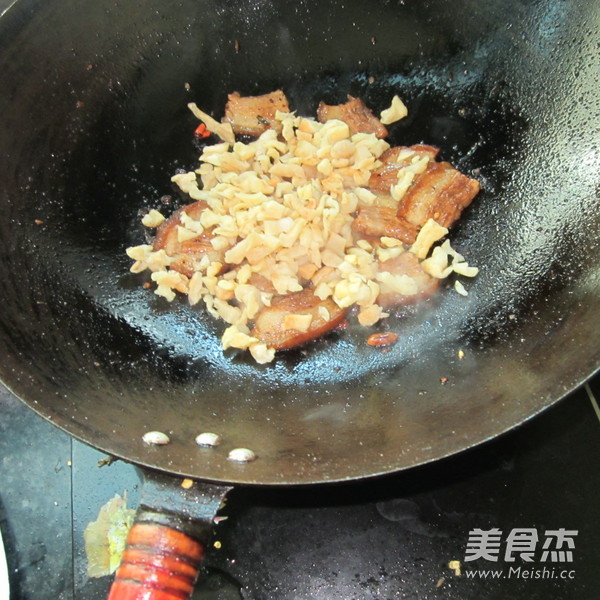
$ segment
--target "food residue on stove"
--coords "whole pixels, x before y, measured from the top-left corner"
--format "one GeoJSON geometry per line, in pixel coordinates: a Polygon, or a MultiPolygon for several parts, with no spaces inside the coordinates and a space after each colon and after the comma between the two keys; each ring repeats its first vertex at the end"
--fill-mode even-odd
{"type": "Polygon", "coordinates": [[[455,576],[461,576],[462,572],[462,566],[461,561],[457,560],[450,560],[448,563],[448,568],[454,571],[455,576]]]}
{"type": "Polygon", "coordinates": [[[125,493],[122,497],[117,494],[101,507],[96,520],[89,523],[84,532],[85,552],[87,560],[87,572],[90,577],[100,577],[114,573],[120,562],[122,554],[125,548],[126,537],[134,521],[135,510],[127,508],[127,497],[125,493]]]}
{"type": "MultiPolygon", "coordinates": [[[[190,103],[190,109],[201,120],[200,135],[211,133],[224,141],[204,147],[197,170],[172,176],[172,180],[193,202],[176,210],[168,219],[154,208],[141,219],[144,226],[157,229],[153,243],[127,248],[134,274],[150,269],[155,293],[172,302],[177,292],[187,295],[190,305],[203,301],[209,313],[229,324],[222,336],[222,348],[248,349],[258,363],[272,362],[276,351],[296,347],[336,329],[353,313],[362,326],[369,327],[388,317],[391,309],[428,299],[450,274],[472,277],[478,273],[447,241],[438,244],[481,188],[478,182],[437,159],[438,149],[424,144],[391,147],[385,139],[390,124],[406,116],[408,110],[397,95],[379,120],[360,99],[349,96],[347,102],[337,105],[318,104],[317,120],[293,113],[282,90],[259,96],[229,95],[222,123],[190,103]],[[240,141],[236,136],[252,136],[252,140],[240,141]]],[[[460,295],[468,292],[457,279],[454,287],[460,295]]]]}

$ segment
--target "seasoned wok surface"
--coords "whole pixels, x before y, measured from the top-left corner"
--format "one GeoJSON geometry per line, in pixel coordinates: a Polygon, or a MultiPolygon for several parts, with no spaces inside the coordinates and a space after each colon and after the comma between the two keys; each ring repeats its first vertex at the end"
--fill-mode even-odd
{"type": "MultiPolygon", "coordinates": [[[[73,1],[19,2],[0,20],[0,67],[4,80],[1,108],[0,223],[1,379],[30,405],[62,428],[108,452],[153,467],[213,480],[256,483],[333,481],[393,471],[440,458],[493,437],[541,411],[591,374],[599,363],[598,251],[600,211],[596,196],[598,161],[593,123],[598,114],[595,39],[589,25],[599,15],[594,3],[563,8],[550,2],[524,7],[519,3],[421,3],[409,6],[354,2],[332,15],[324,3],[267,4],[256,10],[215,2],[143,2],[125,6],[100,1],[81,12],[73,1]],[[242,356],[221,353],[212,321],[181,303],[170,306],[152,297],[128,271],[124,249],[141,236],[138,213],[174,191],[163,186],[174,169],[194,166],[198,152],[188,141],[196,125],[185,104],[191,99],[216,114],[231,89],[255,95],[280,87],[297,100],[299,111],[312,114],[320,101],[339,105],[350,92],[378,112],[398,92],[412,109],[393,144],[429,143],[441,148],[440,158],[481,179],[484,191],[456,225],[452,244],[482,269],[467,300],[443,289],[427,311],[407,314],[392,324],[401,341],[383,352],[366,344],[365,332],[351,327],[303,352],[293,350],[275,364],[259,367],[242,356]],[[227,452],[238,445],[253,449],[260,458],[245,467],[226,461],[227,452]],[[151,428],[168,432],[173,442],[162,449],[145,447],[140,437],[151,428]],[[194,444],[197,433],[213,430],[223,435],[223,445],[208,453],[194,444]],[[255,33],[262,29],[273,33],[266,41],[255,33]]],[[[180,199],[163,198],[176,209],[180,199]]]]}

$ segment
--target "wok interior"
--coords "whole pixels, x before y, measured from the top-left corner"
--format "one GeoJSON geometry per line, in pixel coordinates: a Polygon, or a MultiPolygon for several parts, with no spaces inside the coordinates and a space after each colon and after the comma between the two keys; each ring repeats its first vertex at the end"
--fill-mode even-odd
{"type": "Polygon", "coordinates": [[[1,141],[6,159],[1,166],[1,342],[5,357],[1,378],[33,408],[69,432],[110,453],[152,467],[217,481],[253,483],[302,483],[339,480],[387,472],[438,459],[506,431],[556,401],[593,372],[598,364],[598,203],[595,190],[599,161],[595,144],[593,99],[599,82],[593,51],[594,2],[567,7],[548,1],[525,7],[518,2],[405,3],[351,1],[337,7],[323,2],[141,2],[121,5],[102,0],[85,8],[68,1],[19,2],[1,19],[0,66],[6,80],[1,141]],[[398,331],[401,341],[384,353],[365,345],[369,331],[355,326],[260,366],[244,355],[219,350],[220,323],[181,300],[169,305],[142,287],[146,275],[129,275],[125,247],[145,240],[139,211],[162,206],[160,196],[171,195],[173,208],[181,203],[168,182],[177,168],[193,169],[199,152],[193,144],[194,119],[185,106],[191,100],[219,118],[228,92],[263,93],[281,87],[299,114],[313,115],[318,101],[341,102],[349,92],[379,113],[397,92],[409,107],[409,118],[391,128],[392,144],[431,143],[442,148],[442,157],[479,178],[485,188],[452,232],[453,245],[482,270],[464,299],[448,289],[420,310],[392,318],[378,329],[398,331]],[[241,446],[253,449],[260,459],[243,467],[225,460],[229,449],[241,446]],[[170,433],[172,443],[159,449],[143,445],[141,435],[154,428],[170,433]],[[224,444],[213,450],[198,448],[193,439],[203,430],[220,433],[224,444]]]}

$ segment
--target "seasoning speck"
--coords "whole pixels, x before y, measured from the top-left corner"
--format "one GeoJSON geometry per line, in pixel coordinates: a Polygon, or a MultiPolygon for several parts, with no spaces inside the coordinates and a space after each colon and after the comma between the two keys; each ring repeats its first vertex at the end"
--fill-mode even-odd
{"type": "Polygon", "coordinates": [[[209,447],[213,447],[217,446],[221,443],[222,439],[218,434],[209,432],[205,432],[198,435],[195,439],[196,443],[200,446],[209,447]]]}
{"type": "Polygon", "coordinates": [[[240,49],[240,44],[238,40],[236,38],[234,41],[234,48],[236,53],[239,53],[240,49]]]}
{"type": "Polygon", "coordinates": [[[35,219],[34,222],[37,225],[41,225],[45,222],[43,220],[39,219],[35,219]]]}
{"type": "Polygon", "coordinates": [[[170,443],[170,439],[168,435],[162,432],[158,431],[151,431],[144,434],[143,438],[142,438],[145,443],[151,445],[165,445],[170,443]]]}
{"type": "Polygon", "coordinates": [[[445,581],[445,577],[441,577],[437,582],[435,587],[438,588],[439,588],[443,585],[445,581]]]}
{"type": "Polygon", "coordinates": [[[371,84],[375,83],[376,79],[374,76],[369,76],[368,81],[369,84],[371,84]]]}
{"type": "Polygon", "coordinates": [[[191,86],[187,81],[184,85],[184,88],[187,90],[185,91],[190,91],[191,87],[191,86]]]}
{"type": "Polygon", "coordinates": [[[463,350],[461,349],[457,351],[457,357],[462,360],[465,356],[465,354],[463,350]]]}
{"type": "Polygon", "coordinates": [[[189,489],[192,487],[193,487],[194,482],[193,480],[188,478],[184,478],[181,483],[181,487],[184,489],[189,489]]]}
{"type": "Polygon", "coordinates": [[[441,384],[445,384],[449,381],[448,377],[441,377],[440,380],[441,384]]]}
{"type": "Polygon", "coordinates": [[[228,456],[228,460],[235,462],[245,463],[253,461],[257,458],[256,454],[252,450],[245,448],[237,448],[230,451],[228,456]]]}
{"type": "Polygon", "coordinates": [[[220,549],[222,546],[221,542],[217,540],[218,541],[215,541],[213,545],[215,549],[220,549]]]}

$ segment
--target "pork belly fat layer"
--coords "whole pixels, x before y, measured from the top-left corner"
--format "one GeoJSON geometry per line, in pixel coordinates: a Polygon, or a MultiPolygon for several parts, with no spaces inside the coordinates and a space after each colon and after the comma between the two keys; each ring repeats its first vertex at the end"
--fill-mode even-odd
{"type": "Polygon", "coordinates": [[[270,307],[266,307],[257,315],[251,335],[277,350],[287,349],[298,346],[321,336],[333,329],[344,319],[347,309],[340,308],[332,299],[321,300],[313,294],[312,290],[306,288],[305,290],[274,298],[270,307]],[[292,329],[285,329],[284,324],[287,315],[310,315],[312,318],[307,331],[300,331],[292,329]],[[324,307],[329,315],[329,319],[324,319],[318,307],[324,307]]]}
{"type": "Polygon", "coordinates": [[[404,220],[420,228],[431,218],[441,225],[448,228],[459,218],[462,212],[472,201],[481,188],[479,182],[464,175],[455,169],[448,162],[432,163],[428,170],[417,178],[400,202],[397,215],[400,220],[404,220]]]}
{"type": "Polygon", "coordinates": [[[383,138],[387,136],[388,132],[386,128],[381,122],[364,103],[361,99],[348,95],[348,102],[337,105],[327,105],[321,101],[317,109],[317,117],[320,123],[324,123],[332,119],[337,119],[343,121],[349,126],[351,134],[360,133],[370,133],[374,134],[379,138],[383,138]]]}
{"type": "Polygon", "coordinates": [[[225,108],[225,115],[222,120],[231,124],[235,134],[258,136],[267,129],[275,125],[275,115],[277,111],[290,112],[288,101],[282,89],[270,93],[258,96],[241,96],[236,92],[228,95],[228,101],[225,108]]]}
{"type": "Polygon", "coordinates": [[[395,208],[384,206],[372,206],[361,208],[352,224],[352,229],[366,236],[379,238],[384,236],[396,238],[408,244],[412,243],[416,237],[418,228],[404,220],[397,217],[395,208]]]}

